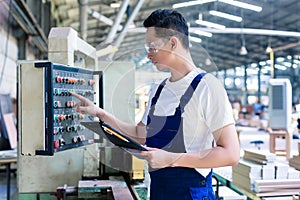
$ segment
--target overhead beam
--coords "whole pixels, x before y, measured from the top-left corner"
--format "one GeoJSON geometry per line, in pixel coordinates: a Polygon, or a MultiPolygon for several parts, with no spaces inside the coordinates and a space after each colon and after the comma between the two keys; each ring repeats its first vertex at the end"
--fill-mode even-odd
{"type": "Polygon", "coordinates": [[[108,34],[107,39],[106,38],[105,43],[111,43],[113,40],[119,27],[121,23],[122,18],[124,15],[128,6],[129,2],[129,0],[124,0],[115,20],[115,22],[112,27],[108,34]]]}
{"type": "MultiPolygon", "coordinates": [[[[132,13],[126,23],[123,30],[122,31],[119,36],[113,44],[114,44],[118,49],[120,45],[126,35],[130,25],[132,24],[134,19],[138,13],[140,9],[143,4],[144,0],[139,0],[132,13]]],[[[110,55],[109,58],[112,59],[114,55],[114,53],[110,55]]]]}
{"type": "Polygon", "coordinates": [[[292,48],[299,46],[300,46],[300,42],[295,42],[297,43],[293,43],[279,47],[275,48],[272,49],[273,52],[279,51],[287,49],[292,48]]]}
{"type": "MultiPolygon", "coordinates": [[[[208,28],[194,27],[190,27],[190,31],[192,32],[197,30],[209,32],[219,34],[240,34],[259,35],[276,36],[291,37],[295,37],[300,38],[300,32],[287,31],[283,31],[266,29],[260,29],[240,28],[234,28],[218,29],[208,28]]],[[[141,33],[146,31],[147,30],[143,27],[137,27],[135,28],[131,28],[127,31],[130,32],[132,32],[141,33]]]]}

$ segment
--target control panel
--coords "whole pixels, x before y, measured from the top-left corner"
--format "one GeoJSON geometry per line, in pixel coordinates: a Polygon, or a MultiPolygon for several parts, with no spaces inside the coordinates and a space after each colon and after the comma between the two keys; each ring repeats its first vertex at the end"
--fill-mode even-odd
{"type": "Polygon", "coordinates": [[[78,113],[74,110],[75,105],[79,100],[69,94],[70,92],[74,92],[83,96],[94,102],[94,88],[95,82],[93,78],[93,71],[87,69],[64,66],[65,65],[54,64],[50,62],[46,62],[42,63],[35,63],[35,68],[44,68],[44,94],[45,102],[44,100],[45,116],[45,148],[41,150],[36,150],[36,155],[52,155],[56,152],[81,146],[95,142],[94,141],[94,133],[82,126],[79,122],[86,121],[93,121],[93,117],[89,115],[78,113]]]}

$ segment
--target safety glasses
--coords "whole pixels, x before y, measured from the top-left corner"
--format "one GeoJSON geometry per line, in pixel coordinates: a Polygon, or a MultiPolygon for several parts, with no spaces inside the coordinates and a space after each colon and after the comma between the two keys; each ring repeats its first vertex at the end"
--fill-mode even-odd
{"type": "Polygon", "coordinates": [[[163,47],[165,43],[162,39],[158,39],[158,40],[151,42],[145,44],[145,48],[148,54],[151,53],[157,53],[159,49],[163,47]]]}

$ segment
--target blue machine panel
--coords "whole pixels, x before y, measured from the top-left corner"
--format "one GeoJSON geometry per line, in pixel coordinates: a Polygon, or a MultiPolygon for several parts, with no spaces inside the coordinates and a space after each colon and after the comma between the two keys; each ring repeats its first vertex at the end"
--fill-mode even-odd
{"type": "Polygon", "coordinates": [[[75,104],[79,101],[74,97],[70,95],[70,91],[74,92],[83,96],[94,102],[94,86],[95,82],[93,79],[93,71],[86,69],[66,66],[49,62],[45,62],[43,63],[35,63],[35,67],[39,68],[44,67],[45,69],[45,96],[44,94],[46,111],[45,114],[45,150],[36,150],[36,155],[52,155],[57,152],[90,144],[94,142],[94,133],[82,126],[79,122],[88,121],[93,121],[93,117],[88,115],[77,113],[74,108],[75,104]]]}

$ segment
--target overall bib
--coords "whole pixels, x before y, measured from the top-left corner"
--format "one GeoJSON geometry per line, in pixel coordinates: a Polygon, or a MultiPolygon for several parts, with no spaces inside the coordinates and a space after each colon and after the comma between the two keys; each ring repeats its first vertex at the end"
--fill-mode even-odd
{"type": "MultiPolygon", "coordinates": [[[[212,188],[212,170],[205,178],[193,168],[179,167],[170,167],[159,169],[152,169],[149,165],[149,171],[151,179],[150,194],[150,199],[153,200],[205,200],[203,199],[212,200],[216,199],[212,188]]],[[[155,106],[161,92],[165,84],[166,79],[160,84],[152,100],[147,120],[147,135],[146,144],[147,146],[161,149],[171,152],[180,153],[186,153],[184,142],[183,131],[183,124],[182,113],[184,112],[184,108],[191,98],[195,90],[205,73],[197,75],[181,98],[178,106],[175,111],[175,114],[170,116],[155,116],[154,113],[155,106]]]]}

